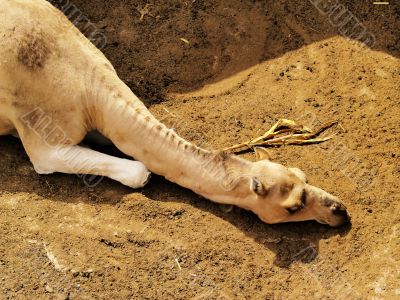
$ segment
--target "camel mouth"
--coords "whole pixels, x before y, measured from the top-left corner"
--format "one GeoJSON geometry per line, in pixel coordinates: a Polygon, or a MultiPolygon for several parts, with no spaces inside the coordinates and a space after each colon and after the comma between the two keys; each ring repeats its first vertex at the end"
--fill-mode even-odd
{"type": "Polygon", "coordinates": [[[339,221],[337,225],[333,225],[333,227],[338,227],[348,223],[351,223],[351,218],[347,210],[335,210],[337,211],[333,211],[333,214],[338,217],[340,221],[339,221]]]}
{"type": "Polygon", "coordinates": [[[328,221],[327,221],[324,219],[315,219],[315,221],[319,223],[324,225],[328,225],[328,221]]]}

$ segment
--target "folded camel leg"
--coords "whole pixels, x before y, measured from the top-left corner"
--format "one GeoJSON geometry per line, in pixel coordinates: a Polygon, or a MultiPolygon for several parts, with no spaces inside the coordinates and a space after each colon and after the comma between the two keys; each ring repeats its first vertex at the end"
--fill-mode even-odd
{"type": "Polygon", "coordinates": [[[111,156],[83,147],[76,145],[59,145],[53,146],[37,140],[30,140],[22,137],[22,141],[30,159],[37,173],[42,174],[49,174],[57,172],[72,174],[88,174],[108,177],[132,188],[139,188],[145,186],[149,179],[150,173],[143,163],[111,156]]]}

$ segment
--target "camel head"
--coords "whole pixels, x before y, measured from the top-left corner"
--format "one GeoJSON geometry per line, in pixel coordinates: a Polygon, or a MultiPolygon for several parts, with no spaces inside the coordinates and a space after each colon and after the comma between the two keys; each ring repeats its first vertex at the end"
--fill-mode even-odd
{"type": "Polygon", "coordinates": [[[344,205],[339,199],[321,189],[308,184],[305,174],[299,169],[295,168],[287,168],[282,165],[272,162],[267,159],[263,158],[263,149],[257,149],[257,156],[263,159],[251,163],[250,173],[240,179],[241,183],[236,186],[237,191],[236,195],[242,196],[242,203],[247,203],[243,207],[252,211],[259,216],[260,219],[269,224],[277,223],[315,220],[321,223],[336,227],[349,222],[350,218],[344,205]]]}

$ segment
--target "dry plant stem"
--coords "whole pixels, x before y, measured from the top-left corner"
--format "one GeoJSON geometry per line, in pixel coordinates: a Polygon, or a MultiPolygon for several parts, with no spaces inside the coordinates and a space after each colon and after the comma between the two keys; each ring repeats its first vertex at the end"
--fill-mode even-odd
{"type": "Polygon", "coordinates": [[[331,121],[324,124],[316,130],[313,131],[306,127],[302,126],[291,120],[284,119],[280,119],[263,135],[252,140],[223,149],[223,151],[234,152],[238,152],[243,151],[243,148],[252,149],[257,146],[263,146],[298,145],[311,144],[324,142],[333,138],[335,136],[333,135],[321,138],[316,138],[317,136],[337,123],[337,121],[331,121]],[[291,133],[284,136],[278,136],[285,133],[291,133]]]}

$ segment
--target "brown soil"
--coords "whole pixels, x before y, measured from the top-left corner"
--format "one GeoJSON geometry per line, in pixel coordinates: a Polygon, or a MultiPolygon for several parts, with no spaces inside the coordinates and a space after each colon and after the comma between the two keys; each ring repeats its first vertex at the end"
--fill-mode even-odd
{"type": "Polygon", "coordinates": [[[332,229],[313,222],[267,226],[248,212],[211,203],[157,176],[143,190],[133,191],[107,179],[95,188],[88,188],[79,177],[59,174],[48,176],[36,175],[19,141],[9,137],[0,137],[0,299],[400,299],[400,204],[399,200],[400,154],[399,118],[400,114],[400,4],[392,0],[390,5],[372,5],[372,1],[342,1],[376,37],[376,44],[371,48],[344,37],[307,1],[176,0],[150,1],[149,13],[141,21],[138,11],[146,5],[145,1],[74,0],[74,4],[107,35],[107,46],[103,49],[124,81],[148,104],[152,112],[193,142],[215,148],[231,145],[257,135],[266,130],[280,117],[294,119],[312,127],[333,119],[340,120],[342,127],[334,140],[318,145],[270,149],[274,161],[303,169],[313,183],[344,199],[352,215],[352,228],[332,229]]]}

